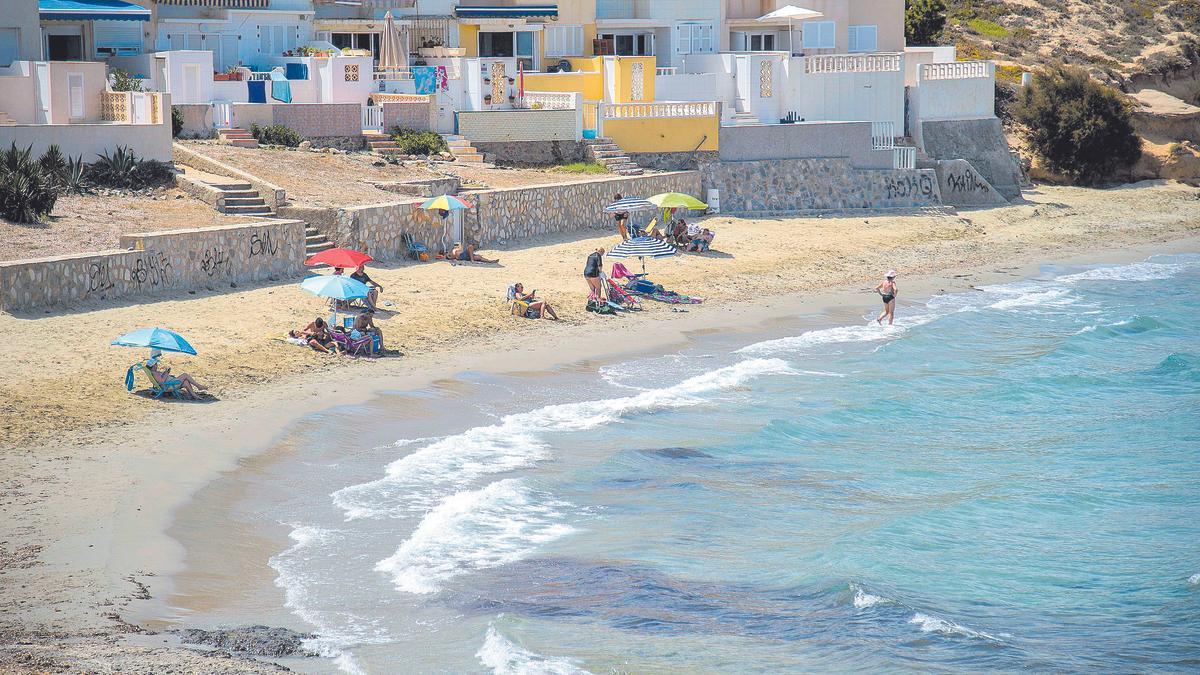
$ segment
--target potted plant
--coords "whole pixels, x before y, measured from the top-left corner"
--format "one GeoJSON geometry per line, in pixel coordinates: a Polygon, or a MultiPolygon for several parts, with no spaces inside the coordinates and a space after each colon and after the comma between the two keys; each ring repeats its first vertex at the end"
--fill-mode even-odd
{"type": "Polygon", "coordinates": [[[214,74],[214,81],[242,81],[242,74],[239,69],[239,66],[235,65],[229,67],[223,72],[214,74]]]}
{"type": "Polygon", "coordinates": [[[422,41],[422,45],[418,50],[419,55],[425,57],[442,57],[446,56],[443,38],[434,36],[426,38],[422,41]]]}
{"type": "Polygon", "coordinates": [[[492,101],[492,94],[488,94],[483,97],[483,101],[485,105],[491,105],[492,101]]]}

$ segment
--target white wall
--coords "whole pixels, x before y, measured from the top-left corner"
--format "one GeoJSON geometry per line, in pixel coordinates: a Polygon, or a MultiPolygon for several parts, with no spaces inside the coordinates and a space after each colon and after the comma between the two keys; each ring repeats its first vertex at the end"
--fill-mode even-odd
{"type": "Polygon", "coordinates": [[[957,119],[970,119],[989,118],[994,116],[994,101],[995,91],[994,70],[990,70],[992,76],[958,79],[918,80],[918,86],[913,89],[914,113],[919,121],[957,119]]]}
{"type": "Polygon", "coordinates": [[[914,86],[917,82],[917,75],[920,65],[934,63],[944,63],[956,61],[956,48],[953,44],[949,46],[915,47],[909,47],[905,49],[904,63],[905,71],[905,86],[914,86]]]}
{"type": "Polygon", "coordinates": [[[211,51],[170,51],[154,54],[166,59],[166,82],[163,90],[171,94],[174,102],[178,104],[206,104],[214,99],[213,80],[213,56],[211,51]],[[198,74],[193,81],[194,87],[187,87],[185,83],[188,72],[194,72],[198,74]]]}
{"type": "Polygon", "coordinates": [[[725,74],[711,73],[689,73],[683,74],[657,76],[655,83],[655,101],[707,101],[724,100],[718,97],[718,79],[725,74]]]}
{"type": "Polygon", "coordinates": [[[809,121],[825,120],[834,121],[892,121],[898,130],[904,128],[905,91],[903,70],[877,72],[805,73],[803,57],[788,60],[785,107],[783,113],[794,111],[803,119],[809,121]]]}

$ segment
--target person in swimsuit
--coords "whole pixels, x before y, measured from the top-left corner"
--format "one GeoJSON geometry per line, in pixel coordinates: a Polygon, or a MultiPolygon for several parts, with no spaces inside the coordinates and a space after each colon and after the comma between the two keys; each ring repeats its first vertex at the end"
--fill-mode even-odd
{"type": "Polygon", "coordinates": [[[601,280],[601,275],[603,267],[603,256],[605,252],[604,248],[600,247],[588,256],[584,271],[584,277],[588,284],[591,296],[597,299],[603,299],[603,288],[601,280]]]}
{"type": "Polygon", "coordinates": [[[354,273],[350,274],[350,278],[358,281],[368,286],[369,290],[368,295],[365,301],[369,309],[375,310],[379,294],[384,290],[382,286],[373,281],[365,271],[365,265],[359,265],[354,273]]]}
{"type": "Polygon", "coordinates": [[[897,274],[895,270],[889,270],[885,276],[885,280],[876,286],[874,290],[880,294],[884,308],[877,319],[877,323],[881,325],[884,318],[888,319],[889,325],[893,325],[894,321],[895,304],[895,300],[898,294],[898,287],[895,280],[897,274]]]}
{"type": "Polygon", "coordinates": [[[475,262],[493,264],[498,264],[500,260],[483,258],[477,254],[474,245],[468,245],[464,246],[461,242],[456,242],[450,253],[450,261],[469,262],[475,262]]]}
{"type": "MultiPolygon", "coordinates": [[[[617,228],[620,235],[623,241],[627,241],[629,237],[627,225],[629,214],[628,212],[619,212],[614,214],[617,228]]],[[[622,200],[622,195],[618,193],[614,195],[614,202],[622,200]]]]}

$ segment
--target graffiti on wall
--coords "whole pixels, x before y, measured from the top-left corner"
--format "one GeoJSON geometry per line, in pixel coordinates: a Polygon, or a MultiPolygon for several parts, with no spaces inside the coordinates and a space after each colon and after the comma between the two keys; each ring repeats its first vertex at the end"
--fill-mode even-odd
{"type": "Polygon", "coordinates": [[[909,173],[898,176],[889,176],[886,183],[887,199],[923,198],[930,199],[934,197],[934,186],[932,178],[926,173],[917,174],[909,173]]]}
{"type": "Polygon", "coordinates": [[[104,293],[114,288],[115,284],[112,277],[111,265],[109,261],[105,260],[91,262],[89,265],[88,276],[88,289],[87,294],[98,293],[104,293]]]}
{"type": "Polygon", "coordinates": [[[961,194],[987,193],[991,187],[975,171],[968,168],[965,168],[960,171],[947,171],[945,174],[945,182],[951,193],[961,194]]]}
{"type": "Polygon", "coordinates": [[[172,266],[168,258],[163,253],[149,253],[145,255],[138,257],[130,271],[130,280],[140,286],[148,282],[153,287],[164,285],[169,281],[172,266]]]}
{"type": "Polygon", "coordinates": [[[249,240],[250,246],[250,257],[265,255],[274,256],[277,254],[279,247],[277,243],[273,242],[271,234],[268,230],[261,233],[252,233],[249,240]]]}
{"type": "Polygon", "coordinates": [[[206,249],[201,260],[201,268],[209,277],[213,277],[224,268],[225,272],[228,272],[230,268],[230,261],[225,252],[221,247],[215,245],[206,249]]]}

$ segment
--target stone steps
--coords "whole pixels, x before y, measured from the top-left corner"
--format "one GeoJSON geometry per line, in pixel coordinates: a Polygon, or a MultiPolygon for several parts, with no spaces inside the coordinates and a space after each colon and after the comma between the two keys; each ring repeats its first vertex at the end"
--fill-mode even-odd
{"type": "Polygon", "coordinates": [[[258,142],[249,132],[244,129],[239,128],[217,129],[218,139],[222,142],[236,147],[255,148],[259,146],[258,142]]]}
{"type": "Polygon", "coordinates": [[[644,170],[634,162],[624,152],[611,138],[587,139],[583,141],[586,147],[586,153],[593,162],[603,165],[611,173],[627,176],[644,175],[644,170]]]}
{"type": "Polygon", "coordinates": [[[450,152],[455,157],[456,161],[468,163],[484,163],[484,156],[464,137],[460,135],[450,134],[441,134],[447,145],[450,152]]]}
{"type": "Polygon", "coordinates": [[[0,110],[0,126],[14,126],[18,123],[10,117],[6,112],[0,110]]]}
{"type": "Polygon", "coordinates": [[[306,236],[305,240],[306,250],[306,258],[328,249],[333,248],[334,244],[330,241],[314,227],[310,226],[306,226],[306,236]]]}
{"type": "Polygon", "coordinates": [[[266,216],[274,215],[271,208],[264,203],[259,205],[232,205],[222,204],[219,210],[223,213],[234,215],[243,215],[266,216]]]}

